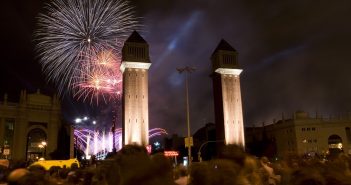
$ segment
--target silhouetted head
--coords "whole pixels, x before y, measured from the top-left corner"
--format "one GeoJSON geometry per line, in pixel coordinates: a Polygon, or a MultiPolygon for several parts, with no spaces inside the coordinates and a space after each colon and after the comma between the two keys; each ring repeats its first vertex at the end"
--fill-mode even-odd
{"type": "Polygon", "coordinates": [[[22,178],[23,179],[27,174],[28,176],[30,172],[27,169],[23,168],[19,168],[14,170],[9,174],[7,179],[10,185],[13,184],[18,184],[22,178]]]}
{"type": "Polygon", "coordinates": [[[241,168],[235,161],[226,159],[221,159],[219,160],[212,160],[208,162],[204,162],[196,164],[193,164],[191,169],[190,171],[191,175],[191,180],[190,180],[192,185],[201,185],[212,184],[229,185],[236,184],[237,182],[237,178],[241,168]]]}
{"type": "Polygon", "coordinates": [[[295,171],[292,175],[292,177],[290,183],[292,185],[324,185],[326,184],[326,180],[325,179],[318,169],[312,166],[310,167],[305,167],[299,170],[295,171]]]}
{"type": "Polygon", "coordinates": [[[221,160],[222,159],[226,159],[231,160],[240,165],[240,166],[244,166],[244,162],[246,155],[246,154],[243,149],[243,148],[237,145],[226,145],[223,149],[220,155],[221,160]]]}

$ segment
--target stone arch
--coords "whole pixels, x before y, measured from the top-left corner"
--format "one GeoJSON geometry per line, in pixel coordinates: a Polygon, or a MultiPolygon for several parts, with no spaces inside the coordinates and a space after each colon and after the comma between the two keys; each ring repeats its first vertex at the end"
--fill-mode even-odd
{"type": "Polygon", "coordinates": [[[331,134],[328,138],[328,144],[335,144],[342,143],[342,139],[339,135],[333,134],[332,136],[331,134]]]}
{"type": "Polygon", "coordinates": [[[34,126],[30,126],[27,130],[26,134],[28,137],[29,132],[31,132],[31,130],[36,129],[40,129],[44,131],[47,136],[47,128],[41,125],[32,125],[34,126]]]}
{"type": "Polygon", "coordinates": [[[26,159],[29,160],[35,160],[46,155],[46,146],[40,146],[40,145],[43,141],[47,142],[47,131],[45,127],[38,125],[34,125],[36,126],[32,126],[27,129],[26,138],[27,142],[26,143],[26,159]]]}
{"type": "Polygon", "coordinates": [[[333,155],[343,152],[342,138],[338,135],[337,134],[333,134],[328,137],[328,146],[330,154],[333,155]]]}
{"type": "Polygon", "coordinates": [[[345,130],[348,143],[351,144],[351,132],[350,127],[345,127],[345,130]]]}

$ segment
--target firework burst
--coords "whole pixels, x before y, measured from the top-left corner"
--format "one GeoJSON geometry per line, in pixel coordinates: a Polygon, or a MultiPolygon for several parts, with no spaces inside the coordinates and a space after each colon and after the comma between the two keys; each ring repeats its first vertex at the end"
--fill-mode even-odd
{"type": "Polygon", "coordinates": [[[112,98],[118,98],[121,93],[122,85],[122,74],[119,69],[120,65],[120,59],[110,51],[101,51],[99,54],[91,56],[82,68],[74,69],[78,71],[74,74],[79,74],[79,76],[74,76],[75,79],[73,85],[73,95],[78,99],[83,99],[83,102],[90,98],[90,103],[96,102],[98,105],[99,99],[103,99],[106,103],[106,101],[112,98]]]}
{"type": "MultiPolygon", "coordinates": [[[[88,84],[89,79],[96,78],[102,74],[109,74],[103,80],[107,78],[114,79],[109,72],[103,71],[104,67],[96,65],[96,60],[90,60],[107,51],[111,52],[115,55],[120,55],[121,48],[123,40],[134,30],[139,29],[138,18],[135,17],[133,10],[126,1],[118,0],[54,0],[45,5],[45,13],[38,15],[38,28],[35,32],[36,50],[38,54],[43,70],[47,77],[48,81],[54,82],[57,85],[60,96],[75,89],[74,95],[81,98],[85,95],[97,93],[87,93],[81,88],[87,88],[89,92],[93,89],[88,84]],[[76,84],[80,84],[78,89],[76,84]]],[[[103,87],[100,84],[96,91],[103,87]]],[[[118,71],[120,69],[116,68],[114,70],[118,71]]]]}

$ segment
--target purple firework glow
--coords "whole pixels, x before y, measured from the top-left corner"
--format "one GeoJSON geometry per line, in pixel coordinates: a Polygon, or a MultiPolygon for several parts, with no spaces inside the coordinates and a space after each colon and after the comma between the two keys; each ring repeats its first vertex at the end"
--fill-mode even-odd
{"type": "MultiPolygon", "coordinates": [[[[103,159],[106,155],[107,153],[112,151],[113,147],[113,141],[112,132],[108,132],[88,129],[75,129],[74,132],[75,138],[75,142],[78,148],[84,152],[85,156],[96,155],[98,159],[103,159]]],[[[115,131],[115,141],[116,139],[115,147],[117,151],[121,149],[122,147],[122,128],[117,128],[115,131]]],[[[168,134],[166,130],[161,128],[154,128],[149,130],[149,138],[152,138],[156,136],[168,134]]]]}

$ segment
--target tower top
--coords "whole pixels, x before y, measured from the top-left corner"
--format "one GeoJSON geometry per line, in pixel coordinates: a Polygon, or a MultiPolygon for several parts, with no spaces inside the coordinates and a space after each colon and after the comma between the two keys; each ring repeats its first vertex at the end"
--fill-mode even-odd
{"type": "Polygon", "coordinates": [[[212,64],[212,68],[213,72],[217,71],[219,68],[220,70],[227,69],[239,69],[238,60],[237,54],[238,56],[238,54],[236,50],[227,42],[223,39],[222,38],[218,45],[214,51],[211,56],[212,64]]]}
{"type": "Polygon", "coordinates": [[[228,42],[223,39],[222,38],[220,42],[212,54],[212,56],[220,50],[225,51],[230,51],[237,52],[228,42]]]}
{"type": "Polygon", "coordinates": [[[147,43],[140,35],[137,31],[133,31],[129,38],[125,41],[127,42],[140,43],[147,43]]]}
{"type": "Polygon", "coordinates": [[[126,40],[122,49],[122,64],[120,68],[122,72],[126,68],[138,68],[147,69],[149,68],[151,64],[149,56],[149,48],[148,44],[137,31],[133,31],[133,32],[127,40],[126,40]]]}

